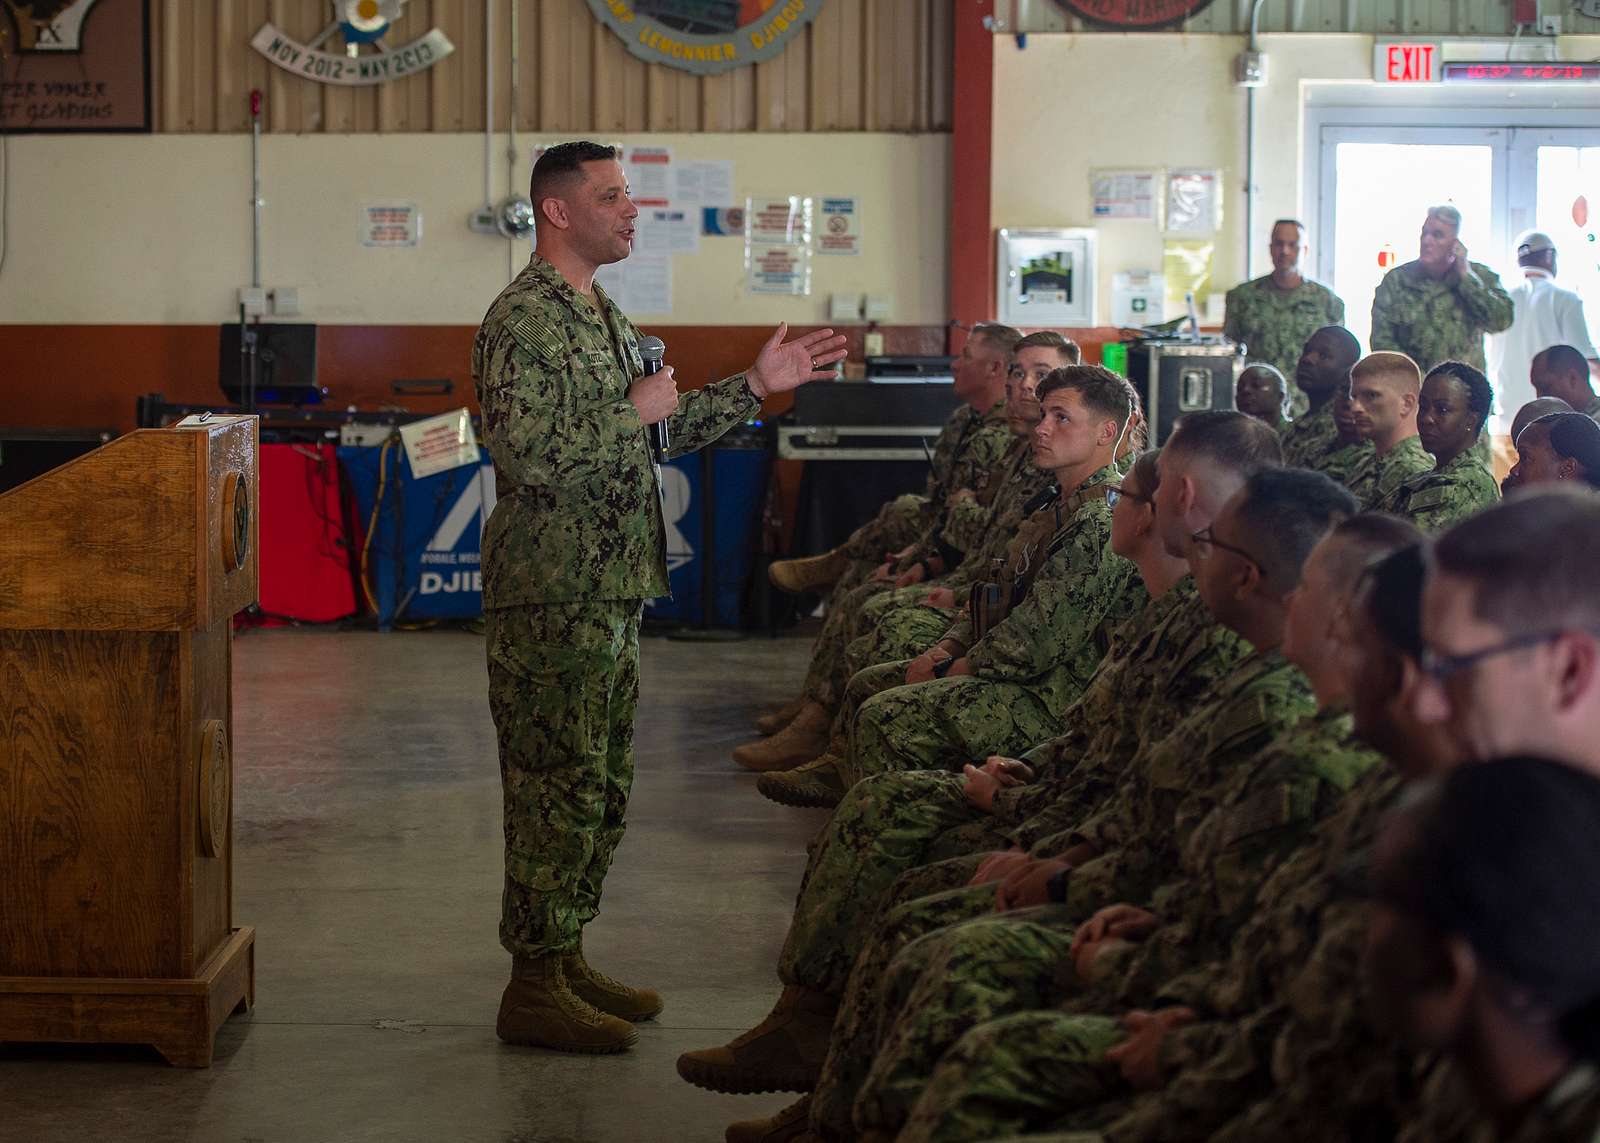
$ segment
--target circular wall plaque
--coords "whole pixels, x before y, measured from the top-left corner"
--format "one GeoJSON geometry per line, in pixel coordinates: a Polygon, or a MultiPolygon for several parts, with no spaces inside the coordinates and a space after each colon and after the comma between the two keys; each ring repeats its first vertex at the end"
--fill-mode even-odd
{"type": "Polygon", "coordinates": [[[1072,14],[1098,25],[1127,30],[1151,30],[1178,24],[1202,11],[1210,4],[1211,0],[1057,0],[1058,4],[1072,14]]]}
{"type": "Polygon", "coordinates": [[[641,59],[701,74],[714,74],[770,59],[780,54],[816,15],[825,0],[586,0],[594,15],[622,39],[629,52],[641,59]]]}
{"type": "Polygon", "coordinates": [[[248,555],[250,532],[250,509],[248,485],[242,472],[229,472],[224,479],[221,526],[225,572],[233,572],[242,568],[248,555]]]}
{"type": "Polygon", "coordinates": [[[225,849],[231,814],[231,762],[225,725],[222,720],[212,719],[202,723],[198,765],[199,769],[199,840],[202,853],[208,857],[219,857],[225,849]]]}

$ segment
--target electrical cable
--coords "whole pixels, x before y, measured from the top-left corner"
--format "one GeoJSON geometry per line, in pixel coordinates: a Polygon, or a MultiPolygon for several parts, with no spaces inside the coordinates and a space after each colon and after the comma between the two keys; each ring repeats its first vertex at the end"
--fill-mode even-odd
{"type": "Polygon", "coordinates": [[[7,255],[9,234],[9,185],[10,181],[9,158],[9,133],[0,132],[0,273],[3,273],[7,255]]]}
{"type": "Polygon", "coordinates": [[[388,455],[396,444],[396,438],[392,436],[380,447],[378,481],[372,512],[369,517],[360,555],[359,580],[363,595],[373,614],[377,615],[379,610],[370,581],[369,554],[379,515],[386,494],[388,480],[387,467],[388,455]]]}

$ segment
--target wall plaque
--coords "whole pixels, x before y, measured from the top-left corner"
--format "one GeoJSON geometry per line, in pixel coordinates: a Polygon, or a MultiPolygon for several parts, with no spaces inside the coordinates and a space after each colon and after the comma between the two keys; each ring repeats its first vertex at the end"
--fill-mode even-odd
{"type": "Polygon", "coordinates": [[[620,37],[632,54],[652,63],[658,63],[701,74],[713,74],[776,57],[818,13],[824,0],[586,0],[596,17],[620,37]]]}
{"type": "Polygon", "coordinates": [[[1206,8],[1211,0],[1056,0],[1059,5],[1071,14],[1101,26],[1126,30],[1151,30],[1182,23],[1206,8]]]}
{"type": "Polygon", "coordinates": [[[148,132],[151,128],[148,0],[3,0],[0,4],[0,133],[148,132]]]}

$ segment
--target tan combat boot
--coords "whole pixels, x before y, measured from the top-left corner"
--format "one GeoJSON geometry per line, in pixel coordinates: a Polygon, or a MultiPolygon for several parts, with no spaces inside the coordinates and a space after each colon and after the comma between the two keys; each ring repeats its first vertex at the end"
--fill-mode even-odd
{"type": "Polygon", "coordinates": [[[662,997],[652,989],[629,987],[593,969],[586,961],[581,949],[564,957],[561,963],[563,976],[571,990],[579,999],[602,1012],[632,1022],[650,1020],[663,1010],[662,997]]]}
{"type": "Polygon", "coordinates": [[[820,703],[807,699],[800,710],[786,727],[768,739],[739,746],[732,753],[733,760],[744,768],[759,772],[787,769],[814,758],[823,753],[828,745],[832,720],[827,710],[820,703]]]}
{"type": "Polygon", "coordinates": [[[562,956],[555,953],[537,957],[514,957],[512,978],[503,995],[496,1023],[496,1035],[506,1043],[542,1047],[565,1052],[597,1054],[621,1052],[635,1045],[639,1035],[630,1023],[606,1014],[580,999],[567,985],[561,967],[562,956]]]}
{"type": "Polygon", "coordinates": [[[800,594],[830,587],[843,576],[850,563],[849,557],[840,549],[834,549],[821,555],[805,558],[774,561],[768,568],[768,577],[773,586],[790,593],[800,594]]]}
{"type": "Polygon", "coordinates": [[[783,805],[806,808],[831,808],[837,806],[846,792],[846,781],[840,770],[840,760],[830,752],[792,769],[762,774],[758,782],[758,791],[767,798],[783,805]]]}
{"type": "Polygon", "coordinates": [[[724,1046],[683,1053],[676,1062],[679,1075],[692,1084],[709,1090],[731,1094],[753,1094],[771,1091],[809,1092],[815,1087],[827,1050],[829,1036],[839,1005],[834,998],[817,991],[787,986],[771,1014],[758,1025],[724,1046]]]}
{"type": "Polygon", "coordinates": [[[807,1095],[770,1117],[736,1122],[730,1125],[725,1132],[726,1143],[820,1143],[820,1137],[810,1130],[808,1121],[811,1097],[807,1095]]]}
{"type": "Polygon", "coordinates": [[[796,716],[805,704],[805,697],[801,695],[773,711],[758,717],[755,724],[758,733],[764,736],[774,735],[786,727],[796,716]]]}

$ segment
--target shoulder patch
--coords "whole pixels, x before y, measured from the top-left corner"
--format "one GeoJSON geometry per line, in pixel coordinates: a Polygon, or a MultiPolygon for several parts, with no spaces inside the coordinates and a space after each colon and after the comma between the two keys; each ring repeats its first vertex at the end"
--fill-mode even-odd
{"type": "Polygon", "coordinates": [[[564,343],[548,326],[537,323],[525,312],[518,312],[508,319],[506,327],[511,336],[527,351],[552,362],[558,362],[564,355],[564,343]]]}

